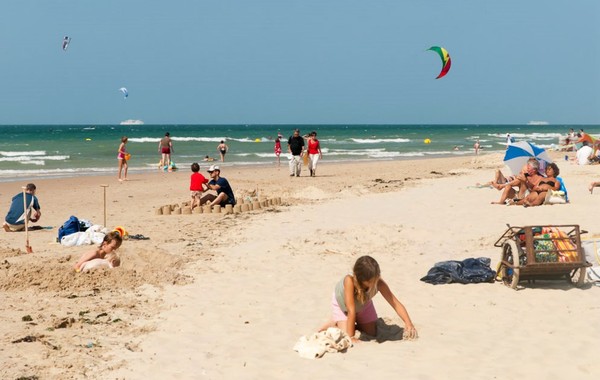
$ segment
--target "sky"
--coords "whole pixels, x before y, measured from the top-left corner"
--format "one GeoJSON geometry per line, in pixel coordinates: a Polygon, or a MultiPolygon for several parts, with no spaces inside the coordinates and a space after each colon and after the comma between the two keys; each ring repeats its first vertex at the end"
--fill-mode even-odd
{"type": "Polygon", "coordinates": [[[558,124],[600,124],[600,0],[369,0],[91,0],[3,0],[0,6],[0,124],[116,124],[125,119],[139,119],[150,124],[522,124],[535,120],[558,124]],[[440,45],[448,50],[453,66],[446,77],[435,80],[442,67],[439,56],[427,48],[440,45]],[[66,53],[61,48],[62,38],[67,35],[73,39],[66,53]],[[130,92],[126,100],[117,89],[125,86],[130,92]]]}

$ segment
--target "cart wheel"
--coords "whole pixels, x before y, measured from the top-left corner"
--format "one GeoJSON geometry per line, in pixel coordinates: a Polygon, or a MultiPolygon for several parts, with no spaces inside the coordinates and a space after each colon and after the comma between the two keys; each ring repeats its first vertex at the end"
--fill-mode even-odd
{"type": "Polygon", "coordinates": [[[518,255],[519,257],[519,251],[514,241],[510,240],[503,245],[503,251],[502,260],[511,264],[515,266],[515,260],[517,267],[511,268],[502,263],[499,270],[504,284],[511,287],[512,289],[516,289],[519,281],[520,269],[518,266],[519,262],[518,255]]]}
{"type": "Polygon", "coordinates": [[[583,286],[585,282],[586,272],[587,272],[586,267],[580,267],[582,268],[574,269],[569,275],[568,280],[578,288],[583,286]]]}

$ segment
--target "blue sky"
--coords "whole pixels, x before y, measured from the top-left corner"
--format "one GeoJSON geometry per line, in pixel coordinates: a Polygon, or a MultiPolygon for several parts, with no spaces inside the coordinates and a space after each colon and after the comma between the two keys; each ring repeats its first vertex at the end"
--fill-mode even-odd
{"type": "Polygon", "coordinates": [[[60,1],[3,0],[0,6],[0,124],[113,124],[126,119],[140,119],[148,123],[197,124],[270,123],[519,124],[542,119],[554,124],[600,124],[600,0],[460,0],[370,0],[144,0],[60,1]],[[426,49],[433,45],[444,46],[452,57],[452,68],[445,78],[434,80],[442,67],[438,55],[426,49]],[[59,45],[66,34],[73,38],[67,53],[59,45]],[[117,89],[127,87],[131,96],[125,101],[117,89]]]}

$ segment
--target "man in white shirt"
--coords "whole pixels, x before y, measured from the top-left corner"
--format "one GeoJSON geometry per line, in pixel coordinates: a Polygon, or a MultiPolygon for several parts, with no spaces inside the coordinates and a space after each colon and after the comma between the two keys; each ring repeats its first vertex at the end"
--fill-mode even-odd
{"type": "Polygon", "coordinates": [[[585,141],[584,144],[577,152],[577,156],[576,156],[578,164],[581,165],[586,165],[590,164],[590,159],[593,154],[593,148],[588,145],[585,141]]]}

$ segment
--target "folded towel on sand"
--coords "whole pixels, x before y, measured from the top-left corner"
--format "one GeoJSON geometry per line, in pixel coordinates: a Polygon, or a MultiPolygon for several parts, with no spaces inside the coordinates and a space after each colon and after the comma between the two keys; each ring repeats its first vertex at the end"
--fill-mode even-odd
{"type": "Polygon", "coordinates": [[[319,332],[308,336],[302,336],[294,346],[294,350],[298,352],[301,357],[311,359],[320,358],[327,352],[333,353],[340,352],[345,350],[353,345],[350,337],[338,328],[331,327],[324,331],[319,332]]]}

